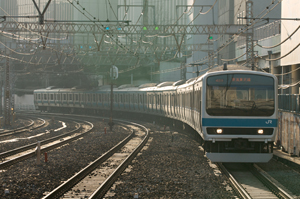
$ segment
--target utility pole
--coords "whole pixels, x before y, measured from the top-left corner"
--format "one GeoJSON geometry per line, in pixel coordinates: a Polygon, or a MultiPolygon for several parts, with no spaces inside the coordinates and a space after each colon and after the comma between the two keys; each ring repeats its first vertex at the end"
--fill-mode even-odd
{"type": "Polygon", "coordinates": [[[9,64],[9,59],[7,56],[6,61],[5,76],[5,80],[4,97],[4,104],[5,108],[4,113],[4,124],[7,128],[8,127],[12,124],[10,124],[11,106],[11,102],[10,85],[10,80],[9,75],[10,77],[9,64]]]}
{"type": "Polygon", "coordinates": [[[148,21],[148,6],[149,8],[148,4],[148,0],[144,0],[143,3],[143,25],[146,26],[147,26],[149,22],[148,21]]]}

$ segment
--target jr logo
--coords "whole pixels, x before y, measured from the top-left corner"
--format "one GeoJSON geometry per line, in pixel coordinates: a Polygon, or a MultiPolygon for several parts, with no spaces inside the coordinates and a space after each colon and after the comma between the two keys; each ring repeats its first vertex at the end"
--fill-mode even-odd
{"type": "Polygon", "coordinates": [[[269,120],[264,123],[268,124],[272,124],[272,120],[269,120]]]}

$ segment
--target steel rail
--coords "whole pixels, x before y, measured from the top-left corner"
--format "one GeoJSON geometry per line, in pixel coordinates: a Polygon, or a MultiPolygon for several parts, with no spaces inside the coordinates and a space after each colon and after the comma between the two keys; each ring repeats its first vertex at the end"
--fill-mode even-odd
{"type": "Polygon", "coordinates": [[[137,124],[135,124],[146,131],[146,135],[143,140],[133,152],[120,164],[117,168],[101,185],[89,198],[90,199],[103,198],[108,190],[127,167],[130,163],[136,156],[145,145],[147,142],[149,138],[149,132],[147,128],[141,125],[137,124]]]}
{"type": "Polygon", "coordinates": [[[21,130],[25,130],[23,129],[28,130],[25,128],[28,128],[34,125],[34,121],[32,119],[28,119],[32,122],[30,124],[25,126],[14,129],[9,130],[1,132],[0,135],[0,137],[2,137],[10,135],[21,130]]]}
{"type": "Polygon", "coordinates": [[[59,186],[44,197],[42,198],[44,199],[57,198],[67,191],[75,185],[82,179],[86,176],[92,171],[109,158],[115,153],[119,150],[133,137],[134,133],[133,131],[131,134],[124,139],[111,149],[105,153],[100,157],[90,164],[77,173],[72,177],[59,186]]]}
{"type": "MultiPolygon", "coordinates": [[[[81,137],[87,133],[89,133],[94,127],[92,123],[86,121],[86,123],[87,123],[92,126],[91,128],[84,132],[78,135],[66,140],[64,140],[60,142],[44,148],[42,150],[41,148],[41,153],[43,153],[51,150],[66,144],[81,137]]],[[[34,151],[32,152],[31,152],[13,159],[6,161],[0,164],[0,169],[3,169],[9,166],[17,163],[24,160],[34,156],[36,155],[36,152],[34,151]]],[[[75,129],[74,131],[73,129],[73,133],[78,130],[79,129],[75,129]]]]}
{"type": "Polygon", "coordinates": [[[237,194],[244,199],[252,199],[252,198],[247,192],[236,180],[224,166],[222,163],[217,163],[217,165],[222,172],[228,179],[231,186],[235,192],[237,194]]]}
{"type": "Polygon", "coordinates": [[[282,189],[275,184],[264,174],[262,169],[258,166],[255,163],[250,169],[250,170],[253,174],[255,176],[270,190],[279,198],[284,199],[292,199],[295,198],[291,196],[282,189]]]}
{"type": "MultiPolygon", "coordinates": [[[[32,144],[31,144],[24,146],[11,150],[0,153],[0,159],[3,158],[14,155],[21,152],[31,149],[36,147],[37,145],[38,144],[34,143],[32,144]]],[[[81,127],[79,123],[76,124],[77,128],[67,133],[50,138],[40,141],[41,145],[41,146],[49,143],[53,141],[57,140],[61,138],[69,135],[76,132],[76,131],[80,130],[81,127]]],[[[1,169],[1,165],[0,163],[0,167],[1,169]]]]}

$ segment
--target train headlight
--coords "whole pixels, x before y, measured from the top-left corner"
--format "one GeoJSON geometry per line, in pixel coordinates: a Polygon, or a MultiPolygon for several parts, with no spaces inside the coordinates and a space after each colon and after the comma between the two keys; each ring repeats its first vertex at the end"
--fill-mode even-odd
{"type": "Polygon", "coordinates": [[[257,133],[258,131],[258,134],[263,134],[264,133],[263,129],[258,129],[257,133]]]}
{"type": "Polygon", "coordinates": [[[221,129],[217,129],[217,133],[220,134],[222,134],[223,130],[221,129]]]}

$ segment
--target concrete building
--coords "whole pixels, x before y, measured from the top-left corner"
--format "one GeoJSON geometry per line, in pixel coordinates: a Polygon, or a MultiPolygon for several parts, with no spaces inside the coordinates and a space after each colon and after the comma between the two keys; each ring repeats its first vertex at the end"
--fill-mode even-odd
{"type": "MultiPolygon", "coordinates": [[[[194,0],[189,0],[187,5],[192,5],[195,3],[188,15],[188,20],[187,24],[196,25],[218,25],[218,7],[219,1],[211,0],[200,0],[192,1],[194,0]]],[[[187,44],[199,44],[203,45],[200,51],[193,51],[191,57],[187,57],[187,63],[196,63],[200,60],[214,53],[214,49],[218,46],[214,40],[220,36],[218,35],[187,35],[187,44]]],[[[188,79],[205,73],[207,68],[212,66],[212,65],[216,64],[216,59],[212,57],[211,59],[206,59],[206,61],[200,64],[194,64],[190,66],[192,67],[187,67],[186,72],[186,78],[188,79]]]]}
{"type": "MultiPolygon", "coordinates": [[[[277,42],[280,34],[279,23],[273,21],[259,20],[259,18],[280,18],[281,14],[281,5],[279,4],[274,5],[272,0],[266,1],[253,1],[252,8],[252,14],[254,18],[255,18],[253,22],[254,26],[254,35],[253,37],[254,41],[262,42],[262,45],[271,45],[277,42]],[[275,39],[274,36],[278,36],[275,39]]],[[[220,2],[219,7],[219,24],[235,24],[246,25],[246,20],[241,18],[246,16],[246,1],[242,0],[225,0],[220,2]]],[[[226,60],[230,60],[229,63],[243,63],[247,56],[243,56],[239,59],[233,59],[242,55],[246,52],[246,37],[241,34],[234,37],[234,41],[229,44],[224,50],[220,51],[219,56],[219,64],[221,64],[226,60]]],[[[218,46],[220,47],[232,38],[232,35],[225,35],[220,38],[218,46]]],[[[264,57],[268,56],[268,52],[257,47],[253,50],[260,56],[264,57]]],[[[268,63],[257,60],[259,68],[268,68],[268,63]]],[[[281,51],[275,48],[272,56],[275,56],[281,51]]]]}
{"type": "MultiPolygon", "coordinates": [[[[283,77],[280,82],[282,86],[281,88],[282,92],[280,93],[299,94],[299,89],[300,71],[298,70],[300,66],[300,48],[296,48],[300,41],[300,30],[296,31],[300,24],[300,20],[282,20],[281,25],[281,41],[285,41],[281,46],[281,52],[280,56],[284,58],[281,59],[281,70],[278,70],[278,74],[283,77]],[[294,36],[291,34],[295,32],[294,36]]],[[[291,0],[287,1],[282,1],[282,18],[300,18],[300,14],[298,9],[300,5],[300,2],[296,0],[291,0]]]]}

